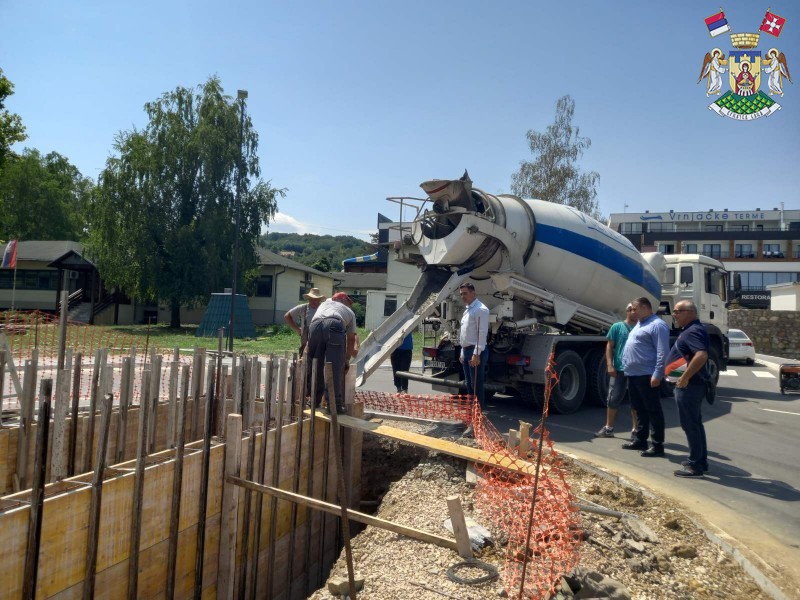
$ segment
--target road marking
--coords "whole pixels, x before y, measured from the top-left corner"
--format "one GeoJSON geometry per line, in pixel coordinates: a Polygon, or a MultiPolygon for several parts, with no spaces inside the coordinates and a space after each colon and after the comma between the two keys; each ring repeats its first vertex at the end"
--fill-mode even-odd
{"type": "Polygon", "coordinates": [[[774,409],[760,408],[760,410],[771,412],[786,414],[797,415],[795,416],[800,416],[800,413],[798,413],[787,411],[776,410],[774,409]]]}
{"type": "Polygon", "coordinates": [[[775,375],[769,372],[765,371],[752,371],[752,372],[755,377],[766,378],[775,378],[775,375]]]}
{"type": "Polygon", "coordinates": [[[720,371],[719,374],[721,376],[738,376],[737,372],[732,370],[728,370],[726,371],[720,371]]]}

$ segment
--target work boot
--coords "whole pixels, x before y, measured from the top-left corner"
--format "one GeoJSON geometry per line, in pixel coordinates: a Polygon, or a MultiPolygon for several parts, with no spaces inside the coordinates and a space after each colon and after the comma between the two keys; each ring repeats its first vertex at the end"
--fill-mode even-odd
{"type": "Polygon", "coordinates": [[[639,454],[644,457],[661,457],[665,456],[665,452],[663,446],[664,445],[653,445],[639,454]]]}

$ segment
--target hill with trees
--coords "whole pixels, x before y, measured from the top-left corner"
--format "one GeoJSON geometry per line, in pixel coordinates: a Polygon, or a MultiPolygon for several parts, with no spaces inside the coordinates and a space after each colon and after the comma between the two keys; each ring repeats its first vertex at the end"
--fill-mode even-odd
{"type": "Polygon", "coordinates": [[[327,272],[337,272],[342,270],[342,261],[348,258],[372,254],[376,251],[376,247],[365,241],[352,236],[339,236],[273,232],[261,236],[259,242],[261,246],[275,253],[286,252],[295,252],[290,258],[302,264],[327,272]]]}

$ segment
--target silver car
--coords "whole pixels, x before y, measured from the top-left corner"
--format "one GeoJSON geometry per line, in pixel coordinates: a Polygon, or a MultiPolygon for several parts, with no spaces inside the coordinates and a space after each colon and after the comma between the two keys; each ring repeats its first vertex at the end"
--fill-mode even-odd
{"type": "Polygon", "coordinates": [[[745,361],[748,365],[754,364],[755,358],[755,349],[753,343],[744,331],[737,329],[729,329],[728,334],[730,346],[729,353],[729,361],[741,360],[745,361]]]}

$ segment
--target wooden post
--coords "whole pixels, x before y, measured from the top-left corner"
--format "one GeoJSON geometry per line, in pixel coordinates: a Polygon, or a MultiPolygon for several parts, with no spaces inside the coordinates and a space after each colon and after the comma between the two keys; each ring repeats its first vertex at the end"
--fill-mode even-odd
{"type": "Polygon", "coordinates": [[[89,519],[87,558],[83,590],[83,600],[92,600],[94,596],[96,568],[102,499],[103,478],[105,467],[113,400],[113,396],[109,393],[104,396],[101,408],[101,420],[95,464],[95,470],[92,482],[92,490],[89,519]]]}
{"type": "Polygon", "coordinates": [[[530,449],[530,436],[531,424],[520,420],[520,428],[519,456],[526,460],[530,449]]]}
{"type": "Polygon", "coordinates": [[[224,436],[225,416],[225,400],[221,392],[223,383],[222,374],[223,349],[224,337],[224,328],[218,328],[218,346],[215,370],[215,386],[214,390],[215,406],[215,411],[213,421],[215,435],[220,438],[224,436]]]}
{"type": "MultiPolygon", "coordinates": [[[[314,496],[314,468],[315,446],[315,423],[316,423],[314,402],[316,389],[318,363],[318,359],[313,359],[311,367],[310,405],[311,417],[309,420],[309,432],[307,481],[306,494],[309,498],[314,496]]],[[[302,595],[309,595],[309,581],[311,562],[311,549],[312,527],[316,514],[309,512],[306,521],[305,554],[302,595]]]]}
{"type": "MultiPolygon", "coordinates": [[[[276,421],[275,444],[273,460],[272,485],[278,487],[280,480],[280,459],[282,443],[283,410],[286,391],[288,374],[287,370],[288,366],[286,358],[280,360],[279,367],[278,392],[276,398],[276,421]]],[[[273,497],[270,501],[270,539],[268,549],[267,572],[267,597],[271,597],[274,583],[275,554],[277,518],[277,498],[273,497]]]]}
{"type": "Polygon", "coordinates": [[[127,441],[127,420],[131,396],[131,385],[134,375],[131,366],[131,358],[126,356],[122,358],[121,378],[120,387],[117,437],[116,458],[115,462],[119,463],[124,461],[127,441]]]}
{"type": "MultiPolygon", "coordinates": [[[[182,481],[184,460],[186,413],[186,403],[188,396],[188,387],[189,365],[184,365],[182,369],[182,393],[178,400],[177,437],[175,448],[175,465],[173,477],[172,502],[171,507],[168,554],[167,558],[166,599],[173,600],[175,593],[175,582],[177,558],[178,536],[182,490],[182,481]]],[[[176,380],[177,372],[173,371],[176,380]]],[[[178,362],[174,361],[173,366],[178,362]]]]}
{"type": "MultiPolygon", "coordinates": [[[[249,538],[249,533],[251,525],[250,520],[250,510],[252,493],[244,491],[243,516],[243,529],[241,545],[241,558],[238,569],[239,573],[237,587],[239,600],[245,600],[247,587],[246,585],[249,538]]],[[[254,472],[256,445],[256,436],[259,428],[252,428],[249,433],[248,446],[248,453],[246,467],[245,476],[248,481],[252,481],[254,472]]],[[[258,539],[254,540],[254,551],[252,560],[257,563],[258,539]]]]}
{"type": "Polygon", "coordinates": [[[44,379],[41,384],[39,413],[38,417],[36,447],[32,490],[25,564],[24,570],[22,598],[26,600],[35,598],[38,572],[38,562],[40,546],[43,511],[48,439],[52,388],[52,379],[44,379]]]}
{"type": "Polygon", "coordinates": [[[94,432],[94,422],[101,366],[105,352],[101,349],[97,349],[95,353],[90,390],[90,401],[86,434],[83,447],[83,465],[82,472],[88,472],[92,470],[92,456],[94,432]]]}
{"type": "Polygon", "coordinates": [[[55,408],[53,417],[53,445],[50,460],[50,481],[60,481],[67,476],[68,450],[66,446],[68,439],[66,428],[66,422],[69,405],[70,372],[66,369],[60,369],[57,376],[55,395],[55,408]]]}
{"type": "Polygon", "coordinates": [[[71,423],[69,438],[69,447],[68,476],[75,476],[78,425],[79,421],[79,408],[81,377],[82,361],[82,352],[76,352],[74,359],[72,390],[71,423]]]}
{"type": "MultiPolygon", "coordinates": [[[[32,436],[36,379],[37,375],[37,360],[34,356],[31,360],[26,361],[23,374],[22,393],[20,397],[21,409],[21,417],[17,445],[17,458],[15,480],[15,491],[27,488],[28,455],[32,436]]],[[[52,380],[50,387],[52,394],[52,380]]],[[[45,458],[45,470],[46,468],[46,456],[45,458]]]]}
{"type": "Polygon", "coordinates": [[[357,599],[354,578],[354,571],[351,546],[348,513],[349,501],[344,479],[342,455],[339,433],[333,374],[333,367],[331,363],[326,363],[324,372],[326,388],[328,395],[328,405],[331,421],[331,429],[333,440],[337,478],[337,485],[341,508],[341,527],[346,558],[349,586],[349,595],[352,600],[357,599]]]}
{"type": "Polygon", "coordinates": [[[459,555],[463,558],[473,558],[473,554],[463,511],[460,501],[458,496],[451,496],[447,498],[447,503],[454,535],[456,539],[459,555]]]}
{"type": "Polygon", "coordinates": [[[516,453],[516,448],[519,442],[518,435],[518,431],[513,429],[509,429],[508,436],[508,442],[507,446],[510,453],[516,453]]]}
{"type": "MultiPolygon", "coordinates": [[[[300,481],[302,450],[303,420],[304,421],[303,407],[305,396],[306,366],[306,361],[301,358],[295,369],[294,386],[294,399],[296,404],[297,424],[292,491],[298,494],[300,481]]],[[[290,537],[288,555],[288,598],[292,597],[294,577],[294,564],[298,505],[293,502],[291,506],[290,529],[290,537]]]]}
{"type": "Polygon", "coordinates": [[[148,396],[148,405],[151,412],[149,419],[149,433],[148,438],[149,442],[148,453],[155,451],[156,445],[157,423],[157,416],[160,392],[162,356],[155,354],[155,347],[153,350],[153,357],[151,363],[151,370],[150,393],[148,396]]]}
{"type": "Polygon", "coordinates": [[[67,321],[68,299],[68,292],[64,289],[61,293],[61,303],[59,321],[59,332],[58,355],[58,371],[62,370],[64,367],[66,337],[67,321]]]}
{"type": "MultiPolygon", "coordinates": [[[[217,598],[224,600],[232,600],[234,595],[234,584],[236,559],[239,492],[238,487],[225,482],[222,494],[222,506],[220,516],[220,537],[217,591],[217,598]]],[[[231,413],[228,417],[226,428],[226,440],[224,474],[238,477],[241,463],[241,426],[242,422],[241,415],[231,413]]],[[[194,596],[198,599],[196,586],[194,596]]],[[[266,597],[270,597],[269,592],[266,597]]]]}
{"type": "Polygon", "coordinates": [[[173,360],[170,365],[168,400],[168,412],[166,434],[166,446],[170,448],[174,447],[176,443],[176,401],[178,386],[178,378],[180,370],[180,364],[177,360],[173,360]]]}
{"type": "MultiPolygon", "coordinates": [[[[205,536],[206,526],[211,443],[212,432],[211,430],[213,410],[212,392],[215,384],[213,370],[209,374],[209,382],[205,405],[202,451],[201,479],[199,493],[197,540],[197,549],[195,569],[195,577],[194,598],[199,600],[202,594],[202,584],[204,563],[205,536]]],[[[194,402],[195,410],[199,412],[199,397],[194,402]]]]}
{"type": "MultiPolygon", "coordinates": [[[[136,600],[138,593],[138,582],[139,548],[140,544],[143,495],[146,460],[148,421],[149,411],[146,410],[146,403],[140,402],[136,465],[132,506],[131,528],[128,573],[128,585],[127,596],[128,600],[136,600]]],[[[144,369],[142,376],[142,388],[143,392],[149,388],[150,372],[144,369]]]]}
{"type": "Polygon", "coordinates": [[[191,391],[193,402],[192,422],[190,438],[193,441],[198,439],[199,423],[199,401],[200,391],[202,388],[200,380],[202,359],[199,347],[195,346],[193,350],[192,377],[191,391]]]}

